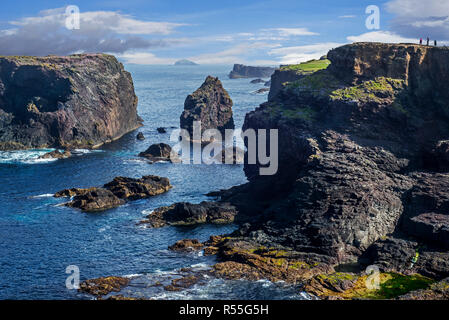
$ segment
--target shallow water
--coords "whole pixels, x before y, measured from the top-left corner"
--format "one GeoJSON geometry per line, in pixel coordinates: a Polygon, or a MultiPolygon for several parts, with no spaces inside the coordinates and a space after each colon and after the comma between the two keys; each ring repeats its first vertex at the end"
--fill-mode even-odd
{"type": "Polygon", "coordinates": [[[127,69],[132,73],[139,101],[138,112],[145,122],[141,129],[95,151],[80,150],[71,158],[63,160],[37,160],[38,156],[50,150],[37,150],[22,152],[0,152],[0,237],[2,242],[0,248],[0,299],[87,299],[92,298],[65,288],[67,265],[79,266],[82,280],[107,275],[141,275],[132,281],[133,285],[128,290],[156,298],[167,299],[237,298],[242,299],[302,299],[297,289],[267,282],[254,282],[213,280],[205,286],[195,287],[182,293],[159,293],[146,291],[144,284],[154,277],[175,272],[178,268],[196,265],[206,266],[214,263],[214,257],[206,257],[196,254],[179,254],[168,251],[167,247],[178,240],[186,238],[197,238],[204,242],[210,235],[227,233],[235,229],[235,225],[219,226],[201,226],[194,228],[178,228],[146,229],[135,224],[156,207],[182,201],[199,202],[207,199],[205,193],[245,183],[242,165],[175,165],[167,163],[149,164],[135,156],[153,143],[164,142],[169,143],[169,134],[158,134],[156,127],[178,127],[185,97],[199,87],[207,75],[219,76],[234,102],[234,116],[237,128],[242,125],[245,114],[266,100],[266,94],[251,94],[263,85],[250,84],[248,79],[230,80],[226,78],[231,66],[203,66],[185,67],[128,65],[127,69]],[[103,213],[87,214],[59,205],[64,201],[50,196],[55,192],[70,187],[100,186],[118,176],[140,177],[150,174],[168,177],[174,188],[167,193],[153,198],[131,202],[121,207],[103,213]],[[134,138],[139,130],[146,136],[146,141],[138,141],[134,138]]]}

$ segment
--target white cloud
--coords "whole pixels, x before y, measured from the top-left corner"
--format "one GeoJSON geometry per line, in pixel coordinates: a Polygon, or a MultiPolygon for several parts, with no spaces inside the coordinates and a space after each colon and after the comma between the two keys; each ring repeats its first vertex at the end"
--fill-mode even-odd
{"type": "Polygon", "coordinates": [[[65,28],[66,17],[65,8],[58,8],[40,12],[37,16],[27,17],[9,22],[15,29],[0,30],[0,55],[44,55],[53,54],[64,55],[76,52],[100,52],[121,53],[134,49],[144,49],[169,46],[184,41],[180,39],[151,39],[142,36],[157,35],[165,36],[174,33],[176,28],[185,25],[176,23],[166,22],[142,21],[117,12],[103,11],[81,12],[80,17],[80,30],[69,30],[65,28]]]}
{"type": "Polygon", "coordinates": [[[333,42],[329,42],[325,43],[320,43],[309,45],[276,48],[269,51],[269,55],[278,56],[281,64],[294,64],[320,58],[322,56],[327,54],[329,50],[340,46],[344,44],[333,42]]]}
{"type": "Polygon", "coordinates": [[[395,15],[395,17],[391,22],[391,30],[405,37],[424,38],[428,36],[434,39],[445,40],[449,40],[449,1],[445,0],[428,0],[424,1],[420,0],[391,0],[385,4],[387,11],[395,15]]]}
{"type": "Polygon", "coordinates": [[[392,32],[388,31],[374,31],[355,36],[347,36],[348,41],[353,42],[374,42],[395,43],[417,43],[417,39],[407,38],[401,36],[392,32]]]}
{"type": "Polygon", "coordinates": [[[178,59],[169,58],[165,58],[157,57],[155,54],[146,52],[135,52],[133,53],[126,53],[118,55],[116,56],[123,59],[127,62],[125,63],[136,64],[146,65],[159,64],[173,64],[178,59]]]}
{"type": "MultiPolygon", "coordinates": [[[[274,44],[259,42],[253,43],[242,43],[228,49],[221,51],[213,53],[207,53],[187,58],[200,64],[225,64],[244,63],[248,63],[248,58],[255,52],[260,52],[261,50],[273,48],[279,46],[279,44],[274,44]]],[[[249,60],[254,65],[254,61],[249,60]]]]}

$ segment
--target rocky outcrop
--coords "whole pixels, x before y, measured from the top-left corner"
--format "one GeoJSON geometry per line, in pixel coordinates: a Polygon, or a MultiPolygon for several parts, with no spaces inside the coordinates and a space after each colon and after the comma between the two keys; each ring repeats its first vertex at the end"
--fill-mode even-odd
{"type": "Polygon", "coordinates": [[[233,79],[244,78],[267,78],[271,76],[275,70],[275,68],[269,67],[250,66],[246,66],[241,64],[235,64],[232,71],[230,72],[229,77],[229,78],[233,79]]]}
{"type": "Polygon", "coordinates": [[[169,246],[169,250],[180,252],[190,252],[200,250],[203,248],[203,245],[199,240],[195,239],[183,239],[185,240],[181,240],[177,241],[174,245],[169,246]]]}
{"type": "Polygon", "coordinates": [[[125,203],[126,201],[142,199],[158,195],[169,191],[172,187],[168,179],[156,176],[145,176],[139,179],[123,177],[117,177],[112,181],[100,188],[80,189],[76,188],[63,190],[53,195],[58,198],[63,197],[71,197],[71,201],[65,204],[66,206],[80,209],[86,212],[94,212],[103,211],[117,207],[125,203]]]}
{"type": "Polygon", "coordinates": [[[116,139],[141,126],[141,120],[137,114],[137,101],[131,76],[113,56],[102,54],[84,54],[64,57],[53,56],[43,57],[0,57],[0,150],[36,148],[93,148],[116,139]]]}
{"type": "Polygon", "coordinates": [[[208,129],[217,129],[224,135],[226,129],[234,129],[234,124],[232,108],[233,103],[227,92],[223,87],[221,81],[217,78],[208,76],[200,88],[186,98],[184,106],[184,110],[180,118],[180,127],[188,131],[191,140],[200,140],[193,137],[193,123],[196,121],[201,121],[201,133],[208,129]]]}
{"type": "Polygon", "coordinates": [[[180,226],[195,225],[207,223],[216,224],[221,224],[232,223],[237,212],[235,207],[226,203],[208,202],[203,202],[199,204],[184,203],[184,202],[165,207],[162,207],[157,209],[146,217],[147,218],[139,223],[144,224],[149,227],[158,228],[171,225],[176,226],[180,226]]]}
{"type": "Polygon", "coordinates": [[[39,159],[65,159],[71,157],[72,153],[68,150],[66,150],[62,152],[58,150],[56,150],[44,154],[44,155],[39,156],[39,159]]]}
{"type": "Polygon", "coordinates": [[[99,297],[100,296],[104,296],[112,292],[119,292],[121,289],[129,284],[130,279],[122,277],[111,276],[109,277],[104,277],[83,281],[80,285],[79,291],[99,297]]]}
{"type": "Polygon", "coordinates": [[[384,273],[416,273],[438,279],[449,276],[447,262],[447,237],[449,206],[449,177],[445,163],[446,150],[445,143],[449,137],[448,91],[444,88],[448,75],[449,50],[445,48],[427,47],[404,44],[359,43],[332,50],[328,55],[330,66],[323,60],[281,68],[277,76],[272,76],[272,90],[277,87],[277,92],[270,95],[269,100],[254,111],[247,114],[243,129],[279,129],[279,169],[275,176],[259,176],[259,165],[245,164],[245,171],[250,183],[221,193],[221,199],[236,206],[239,212],[250,224],[241,228],[239,237],[263,246],[282,246],[299,253],[310,261],[323,261],[322,257],[326,257],[328,266],[337,267],[357,262],[361,268],[376,263],[384,273]],[[438,155],[438,161],[430,161],[432,155],[438,155]],[[287,73],[292,75],[291,79],[283,78],[287,73]]]}
{"type": "Polygon", "coordinates": [[[138,157],[143,157],[147,159],[151,162],[156,162],[165,161],[178,162],[179,158],[176,153],[172,153],[172,149],[169,145],[162,143],[158,143],[160,144],[154,144],[149,147],[146,151],[140,153],[138,157]]]}

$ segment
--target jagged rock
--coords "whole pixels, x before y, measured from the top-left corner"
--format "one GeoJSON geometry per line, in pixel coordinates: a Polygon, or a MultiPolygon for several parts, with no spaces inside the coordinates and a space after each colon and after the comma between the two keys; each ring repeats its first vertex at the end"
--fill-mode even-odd
{"type": "Polygon", "coordinates": [[[79,291],[89,294],[97,296],[104,296],[112,292],[118,292],[124,287],[128,285],[130,280],[129,278],[110,276],[112,277],[104,277],[83,281],[80,285],[79,291]]]}
{"type": "Polygon", "coordinates": [[[229,77],[229,78],[233,79],[244,78],[267,78],[271,76],[275,70],[275,68],[269,67],[246,66],[244,65],[239,64],[235,64],[232,71],[230,72],[229,77]]]}
{"type": "Polygon", "coordinates": [[[178,157],[174,154],[172,156],[172,149],[169,145],[162,143],[158,143],[160,144],[154,144],[149,147],[146,151],[140,153],[138,157],[143,157],[151,161],[151,162],[166,161],[177,161],[178,157]]]}
{"type": "Polygon", "coordinates": [[[199,204],[191,204],[182,202],[166,207],[159,208],[149,215],[141,223],[153,228],[158,228],[170,225],[179,226],[203,224],[204,223],[221,224],[232,223],[237,212],[234,206],[225,203],[207,202],[203,202],[199,204]]]}
{"type": "Polygon", "coordinates": [[[200,88],[186,98],[184,106],[184,110],[180,118],[180,127],[187,130],[190,135],[190,140],[198,140],[193,137],[193,121],[201,121],[201,133],[208,129],[217,129],[224,135],[226,129],[234,129],[234,124],[232,108],[233,103],[227,92],[223,87],[220,80],[214,77],[208,76],[200,88]]]}
{"type": "Polygon", "coordinates": [[[94,212],[108,210],[123,205],[126,201],[146,198],[164,193],[172,188],[168,179],[156,176],[145,176],[139,179],[121,177],[117,177],[112,181],[106,184],[101,188],[79,189],[75,188],[63,190],[53,195],[56,197],[74,197],[71,201],[65,204],[66,206],[80,209],[86,212],[94,212]]]}
{"type": "Polygon", "coordinates": [[[173,251],[184,252],[190,252],[200,250],[203,248],[203,244],[198,240],[196,239],[183,239],[185,240],[180,240],[175,243],[174,245],[170,246],[169,245],[169,249],[173,251]]]}
{"type": "Polygon", "coordinates": [[[145,137],[143,133],[141,132],[139,132],[136,137],[136,139],[141,141],[145,140],[145,137]]]}
{"type": "Polygon", "coordinates": [[[265,83],[266,81],[262,79],[258,78],[259,79],[255,79],[250,82],[252,84],[254,84],[265,83]]]}
{"type": "Polygon", "coordinates": [[[120,199],[129,200],[134,200],[141,199],[161,194],[169,191],[172,187],[170,184],[169,179],[167,178],[150,175],[149,176],[145,176],[139,179],[130,178],[126,177],[117,177],[112,181],[104,185],[104,189],[105,188],[109,190],[120,199]]]}
{"type": "Polygon", "coordinates": [[[72,153],[68,150],[66,150],[62,152],[58,151],[60,150],[56,150],[43,154],[45,155],[39,156],[39,159],[65,159],[71,157],[72,153]]]}
{"type": "Polygon", "coordinates": [[[113,56],[102,54],[83,54],[64,57],[55,56],[41,57],[0,57],[0,148],[4,150],[38,148],[59,148],[63,149],[82,148],[93,148],[116,139],[141,126],[141,120],[137,114],[137,101],[131,76],[113,56]]]}

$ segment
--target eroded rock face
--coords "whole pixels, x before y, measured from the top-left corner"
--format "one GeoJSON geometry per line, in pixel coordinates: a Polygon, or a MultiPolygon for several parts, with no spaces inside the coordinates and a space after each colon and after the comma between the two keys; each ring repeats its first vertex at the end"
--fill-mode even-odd
{"type": "Polygon", "coordinates": [[[193,121],[201,121],[201,133],[208,129],[218,129],[222,134],[224,138],[225,129],[234,129],[234,124],[232,108],[233,103],[227,92],[223,87],[221,81],[217,78],[208,76],[200,88],[186,98],[184,106],[184,110],[180,118],[180,127],[187,130],[189,132],[191,140],[201,140],[201,136],[196,139],[193,135],[193,121]]]}
{"type": "Polygon", "coordinates": [[[5,150],[49,147],[60,148],[92,148],[113,140],[141,126],[141,120],[137,114],[137,101],[131,76],[113,56],[102,54],[85,54],[63,57],[54,56],[42,57],[0,57],[0,149],[5,150]]]}
{"type": "Polygon", "coordinates": [[[239,64],[235,64],[232,71],[230,72],[229,77],[229,78],[233,79],[244,78],[267,78],[271,76],[275,70],[275,68],[269,67],[247,66],[239,64]]]}
{"type": "Polygon", "coordinates": [[[126,201],[142,199],[168,192],[172,187],[170,184],[169,179],[156,176],[145,176],[139,179],[123,177],[117,177],[112,181],[106,184],[101,188],[80,189],[76,188],[63,190],[53,195],[56,197],[74,197],[71,201],[65,204],[66,206],[80,209],[86,212],[94,212],[103,211],[123,205],[126,201]]]}
{"type": "Polygon", "coordinates": [[[205,223],[220,224],[232,223],[237,212],[235,207],[226,203],[208,202],[203,202],[199,204],[183,203],[177,203],[171,206],[159,208],[149,215],[140,223],[154,228],[158,228],[170,225],[181,226],[192,225],[196,225],[205,223]]]}
{"type": "MultiPolygon", "coordinates": [[[[383,246],[376,249],[379,254],[386,253],[385,261],[391,258],[396,269],[407,270],[417,248],[409,242],[411,237],[417,237],[432,249],[421,254],[423,266],[418,262],[414,265],[427,274],[442,277],[449,268],[443,263],[443,267],[436,267],[447,251],[445,239],[447,226],[449,178],[442,165],[435,167],[428,161],[429,153],[437,151],[443,164],[449,134],[449,114],[446,108],[449,98],[442,84],[447,83],[449,49],[410,45],[368,44],[362,43],[340,47],[330,52],[328,56],[332,63],[328,68],[307,74],[298,74],[286,83],[276,83],[276,79],[285,79],[281,74],[272,77],[272,88],[278,88],[278,92],[253,112],[247,114],[243,129],[279,129],[279,170],[274,177],[262,177],[258,175],[259,165],[245,165],[245,172],[251,183],[222,193],[222,199],[235,205],[241,214],[247,215],[252,226],[242,229],[242,235],[248,239],[286,246],[298,252],[319,254],[330,257],[333,265],[357,261],[390,234],[405,236],[403,251],[398,246],[398,254],[383,246]]],[[[380,260],[371,256],[366,262],[373,263],[380,260]]]]}

